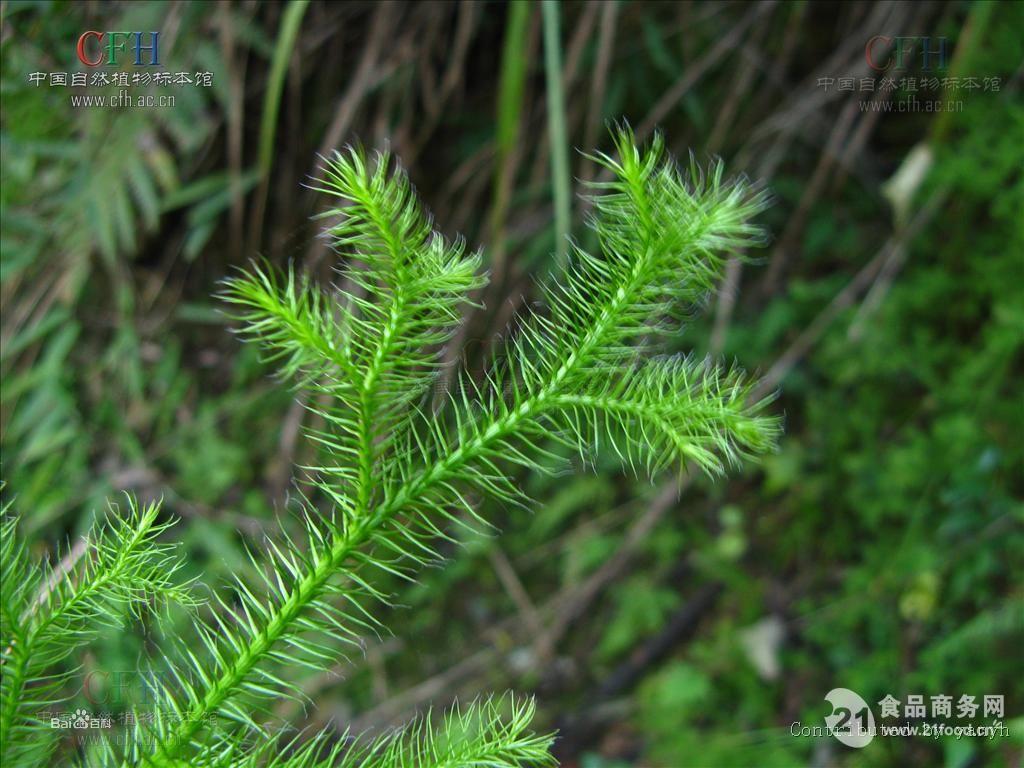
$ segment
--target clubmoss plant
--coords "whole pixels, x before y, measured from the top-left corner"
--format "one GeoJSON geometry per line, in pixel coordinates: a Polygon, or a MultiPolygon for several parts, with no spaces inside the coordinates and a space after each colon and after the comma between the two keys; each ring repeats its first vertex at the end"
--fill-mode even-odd
{"type": "Polygon", "coordinates": [[[172,547],[158,538],[172,523],[158,522],[159,504],[140,507],[129,497],[126,515],[114,506],[96,526],[54,563],[39,564],[33,561],[15,530],[18,521],[5,505],[0,533],[0,641],[4,645],[0,661],[0,765],[27,766],[43,764],[56,746],[58,734],[41,714],[60,700],[62,690],[73,674],[60,663],[90,640],[98,626],[122,623],[125,614],[138,618],[158,601],[173,601],[185,605],[196,605],[185,584],[177,583],[175,576],[182,562],[172,547]]]}
{"type": "MultiPolygon", "coordinates": [[[[309,432],[320,448],[316,465],[303,469],[317,493],[298,499],[305,532],[302,542],[283,534],[251,556],[263,584],[236,583],[230,592],[218,592],[211,610],[197,612],[197,638],[183,639],[181,651],[166,663],[173,681],[159,690],[151,722],[140,719],[121,750],[112,745],[89,756],[104,766],[516,766],[549,764],[550,736],[532,735],[530,700],[487,699],[450,714],[436,728],[427,717],[396,733],[370,742],[333,732],[281,736],[268,732],[263,712],[279,696],[301,696],[287,670],[298,666],[320,670],[377,627],[372,604],[388,599],[374,587],[373,570],[410,577],[416,565],[438,559],[434,547],[453,527],[478,521],[474,501],[480,495],[513,504],[527,504],[511,471],[517,466],[545,472],[574,455],[589,464],[596,449],[611,449],[639,474],[694,465],[711,474],[773,448],[778,420],[763,413],[765,402],[750,403],[751,383],[737,370],[659,353],[659,338],[716,285],[725,257],[756,243],[761,238],[751,219],[766,203],[742,183],[725,183],[721,164],[703,172],[692,164],[684,173],[666,153],[660,137],[643,151],[627,129],[615,133],[616,154],[594,156],[611,180],[594,184],[590,222],[600,249],[595,255],[573,245],[562,278],[545,285],[546,309],[531,312],[519,324],[481,383],[463,375],[440,412],[430,407],[442,346],[457,328],[469,295],[484,282],[480,255],[434,231],[407,178],[386,153],[370,159],[355,148],[326,159],[319,190],[341,202],[328,216],[333,224],[325,231],[340,258],[340,288],[327,292],[288,269],[282,274],[265,264],[227,280],[223,293],[243,337],[261,345],[298,386],[309,391],[322,426],[309,432]]],[[[26,628],[11,618],[26,615],[25,590],[9,601],[5,586],[3,642],[18,641],[4,654],[3,718],[6,751],[28,738],[32,698],[24,694],[43,673],[35,660],[40,629],[64,601],[49,600],[26,628]],[[22,641],[26,631],[38,637],[33,651],[22,641]],[[8,685],[8,664],[21,670],[8,685]]],[[[148,512],[112,527],[113,543],[100,550],[119,551],[121,540],[143,542],[151,558],[164,556],[148,512]]],[[[133,605],[134,591],[125,592],[117,578],[127,578],[155,594],[176,590],[167,579],[136,580],[131,564],[107,578],[102,589],[133,605]]],[[[22,562],[5,527],[5,561],[22,562]]]]}

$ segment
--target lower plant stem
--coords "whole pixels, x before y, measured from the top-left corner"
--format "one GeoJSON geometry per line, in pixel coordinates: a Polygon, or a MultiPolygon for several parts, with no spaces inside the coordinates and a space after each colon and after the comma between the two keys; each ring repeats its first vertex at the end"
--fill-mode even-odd
{"type": "Polygon", "coordinates": [[[155,745],[154,753],[143,759],[146,766],[172,767],[182,751],[198,734],[208,715],[217,711],[274,645],[284,636],[303,610],[321,594],[329,579],[342,568],[356,551],[370,540],[375,532],[390,518],[482,452],[491,444],[510,435],[521,421],[533,417],[548,397],[542,392],[519,408],[493,423],[485,432],[434,464],[389,501],[380,505],[366,521],[335,541],[327,555],[291,590],[288,596],[267,620],[264,627],[234,661],[213,683],[197,705],[187,713],[180,726],[163,741],[155,745]]]}
{"type": "Polygon", "coordinates": [[[4,708],[0,718],[0,758],[6,758],[12,740],[10,734],[13,727],[27,672],[28,653],[30,649],[26,638],[24,647],[20,648],[16,647],[17,640],[12,641],[9,654],[14,656],[14,664],[12,668],[4,670],[4,677],[10,681],[4,708]]]}
{"type": "Polygon", "coordinates": [[[151,766],[171,766],[177,758],[182,748],[191,743],[203,725],[207,715],[216,712],[275,643],[285,634],[304,608],[318,596],[328,580],[369,537],[372,532],[365,526],[354,530],[352,535],[340,538],[332,547],[330,551],[292,590],[249,645],[239,654],[232,665],[217,678],[197,706],[190,711],[166,741],[156,745],[156,753],[145,758],[143,764],[151,766]]]}

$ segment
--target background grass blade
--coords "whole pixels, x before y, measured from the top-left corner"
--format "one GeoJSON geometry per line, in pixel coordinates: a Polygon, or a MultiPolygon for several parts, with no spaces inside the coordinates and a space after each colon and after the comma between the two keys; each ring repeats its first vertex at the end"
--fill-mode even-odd
{"type": "Polygon", "coordinates": [[[548,132],[551,149],[551,172],[554,202],[555,246],[556,257],[559,269],[565,262],[567,251],[571,209],[565,99],[562,84],[562,77],[560,29],[560,4],[555,0],[544,0],[542,4],[548,120],[548,132]]]}
{"type": "Polygon", "coordinates": [[[264,96],[258,150],[258,166],[261,176],[251,227],[251,243],[258,243],[265,213],[270,171],[273,163],[273,153],[281,100],[288,63],[292,55],[304,15],[310,0],[292,0],[283,13],[280,29],[274,51],[266,90],[264,96]]]}

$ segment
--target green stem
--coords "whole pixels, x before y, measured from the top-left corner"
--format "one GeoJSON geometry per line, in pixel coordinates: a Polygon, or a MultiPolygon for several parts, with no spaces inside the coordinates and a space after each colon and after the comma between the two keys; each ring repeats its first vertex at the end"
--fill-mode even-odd
{"type": "Polygon", "coordinates": [[[368,512],[372,493],[373,478],[372,474],[376,453],[373,427],[376,414],[375,402],[377,386],[394,342],[400,331],[406,306],[405,283],[401,275],[407,255],[400,233],[395,229],[394,222],[380,207],[370,189],[364,188],[359,190],[363,198],[361,203],[380,232],[391,258],[394,277],[392,287],[393,294],[387,322],[382,330],[362,382],[357,432],[359,463],[356,515],[361,517],[368,512]]]}
{"type": "Polygon", "coordinates": [[[369,510],[373,479],[372,475],[376,451],[374,444],[373,425],[376,411],[375,404],[376,387],[394,339],[397,335],[405,305],[405,295],[400,281],[396,281],[395,293],[388,319],[364,379],[360,399],[360,409],[357,429],[359,446],[359,471],[357,487],[357,501],[356,514],[362,516],[369,510]]]}
{"type": "Polygon", "coordinates": [[[529,59],[527,32],[531,6],[527,0],[513,0],[508,5],[506,30],[502,58],[497,115],[495,175],[492,209],[490,218],[492,267],[497,278],[503,273],[506,247],[506,222],[513,179],[514,154],[518,141],[524,100],[523,96],[529,59]]]}
{"type": "Polygon", "coordinates": [[[4,676],[8,682],[2,715],[0,719],[0,762],[5,762],[11,743],[10,732],[13,726],[22,692],[27,675],[27,666],[29,655],[31,651],[31,639],[27,634],[21,637],[11,638],[9,654],[14,657],[14,664],[12,668],[4,671],[4,676]]]}
{"type": "Polygon", "coordinates": [[[143,758],[143,764],[149,766],[174,766],[183,747],[190,744],[203,726],[208,714],[216,712],[277,641],[281,639],[306,606],[315,600],[330,578],[369,537],[372,532],[366,525],[354,530],[351,536],[344,537],[335,542],[330,551],[292,590],[286,599],[268,619],[265,626],[239,654],[233,663],[214,681],[196,707],[189,711],[179,726],[165,740],[154,745],[155,753],[143,758]]]}
{"type": "Polygon", "coordinates": [[[283,12],[280,31],[275,47],[266,89],[261,120],[258,153],[258,170],[261,179],[252,216],[251,235],[254,245],[258,242],[263,223],[269,189],[269,176],[273,160],[273,153],[280,102],[283,91],[287,66],[292,54],[309,0],[293,0],[283,12]]]}
{"type": "Polygon", "coordinates": [[[258,156],[259,169],[262,177],[266,179],[271,168],[278,113],[287,68],[309,0],[294,0],[284,11],[279,35],[275,47],[265,94],[260,129],[258,156]]]}
{"type": "Polygon", "coordinates": [[[565,101],[562,85],[562,76],[559,13],[559,3],[555,0],[544,0],[542,5],[549,133],[554,197],[556,250],[557,265],[560,270],[565,265],[567,253],[571,211],[570,190],[570,175],[568,159],[568,143],[566,127],[565,101]]]}
{"type": "MultiPolygon", "coordinates": [[[[954,78],[966,70],[977,51],[986,33],[998,3],[982,0],[972,4],[948,73],[950,79],[954,78]]],[[[954,113],[950,111],[944,111],[937,116],[931,130],[931,141],[937,145],[945,141],[950,130],[954,113]]],[[[948,99],[950,95],[948,86],[943,93],[943,97],[948,99]]]]}

